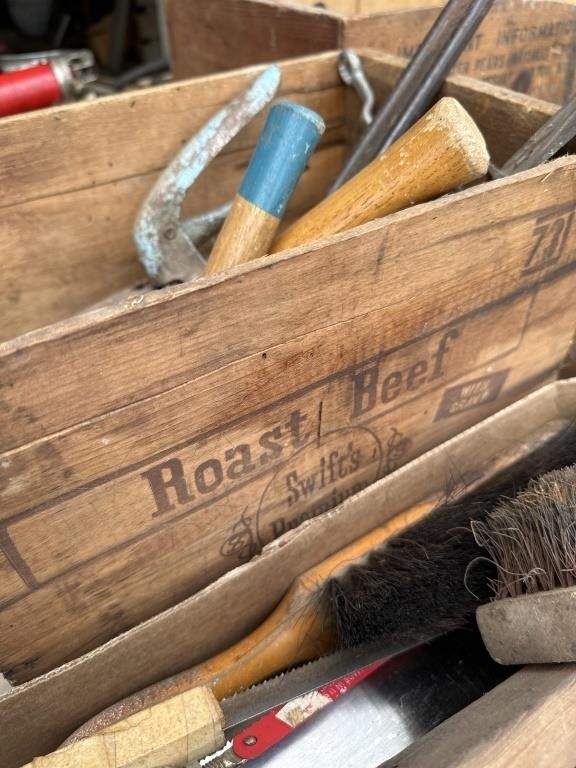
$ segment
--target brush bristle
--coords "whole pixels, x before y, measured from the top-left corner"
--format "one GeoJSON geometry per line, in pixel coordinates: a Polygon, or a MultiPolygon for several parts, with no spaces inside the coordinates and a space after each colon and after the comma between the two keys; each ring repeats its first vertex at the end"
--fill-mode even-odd
{"type": "Polygon", "coordinates": [[[478,603],[478,595],[488,600],[487,581],[495,574],[486,560],[471,572],[467,589],[463,586],[467,566],[478,554],[478,547],[468,526],[470,509],[458,506],[438,510],[428,519],[410,528],[405,537],[397,537],[372,553],[363,564],[349,567],[340,578],[330,580],[326,585],[324,598],[331,604],[335,632],[339,647],[350,647],[384,638],[392,645],[411,645],[465,625],[478,603]]]}
{"type": "Polygon", "coordinates": [[[496,599],[516,596],[571,586],[576,583],[576,464],[543,475],[529,484],[527,488],[515,498],[504,501],[481,521],[473,521],[471,525],[477,543],[487,551],[497,570],[497,577],[490,580],[496,599]]]}
{"type": "MultiPolygon", "coordinates": [[[[375,550],[363,563],[351,566],[336,578],[328,580],[319,592],[320,609],[330,627],[338,647],[345,648],[382,640],[383,648],[418,644],[454,628],[466,626],[480,603],[489,601],[492,593],[491,584],[498,576],[489,554],[475,539],[470,524],[475,519],[476,538],[483,522],[500,506],[503,497],[511,497],[524,490],[535,476],[573,462],[576,455],[576,425],[572,424],[550,441],[540,446],[521,462],[493,479],[482,489],[462,501],[443,504],[426,518],[375,550]]],[[[569,546],[574,547],[574,526],[571,526],[569,546]]]]}

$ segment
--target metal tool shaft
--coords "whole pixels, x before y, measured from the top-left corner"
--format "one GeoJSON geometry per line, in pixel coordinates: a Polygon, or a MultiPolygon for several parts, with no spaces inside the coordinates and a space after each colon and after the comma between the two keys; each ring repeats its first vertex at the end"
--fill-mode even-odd
{"type": "Polygon", "coordinates": [[[566,144],[576,136],[576,95],[552,117],[541,126],[513,156],[499,169],[490,169],[494,178],[502,177],[530,169],[550,159],[566,144]]]}
{"type": "Polygon", "coordinates": [[[387,101],[378,113],[370,127],[358,143],[331,187],[328,194],[333,192],[381,153],[422,116],[433,100],[446,76],[471,38],[492,5],[493,0],[451,0],[441,13],[405,70],[387,101]]]}

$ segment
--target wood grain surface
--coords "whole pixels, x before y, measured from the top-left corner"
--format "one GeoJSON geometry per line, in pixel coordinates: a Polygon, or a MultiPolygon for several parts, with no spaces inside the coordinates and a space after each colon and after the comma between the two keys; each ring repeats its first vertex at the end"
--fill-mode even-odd
{"type": "MultiPolygon", "coordinates": [[[[54,667],[185,598],[259,551],[265,543],[329,508],[420,453],[551,378],[564,357],[574,326],[574,159],[567,158],[513,178],[473,188],[362,226],[348,233],[216,276],[123,302],[23,336],[0,345],[0,575],[0,669],[20,682],[54,667]]],[[[496,160],[517,147],[553,108],[460,78],[452,78],[443,90],[461,101],[481,127],[496,160]]],[[[320,175],[306,177],[300,200],[310,203],[340,158],[345,115],[356,114],[354,99],[336,86],[335,55],[285,65],[285,87],[324,102],[335,143],[324,145],[320,175]]],[[[199,114],[214,108],[214,89],[202,81],[158,89],[159,100],[175,97],[171,89],[181,87],[199,114]]],[[[399,63],[383,55],[366,61],[381,94],[399,72],[399,63]]],[[[166,130],[167,118],[146,92],[132,96],[148,103],[147,135],[166,130]]],[[[63,205],[75,171],[71,165],[51,180],[53,204],[63,205]]],[[[130,101],[103,100],[111,125],[121,125],[130,101]]],[[[112,184],[96,162],[92,171],[102,174],[91,192],[104,202],[112,184]]],[[[247,81],[250,73],[219,76],[224,92],[247,81]]],[[[29,165],[13,168],[22,190],[33,188],[29,165]]],[[[83,145],[91,138],[89,122],[75,136],[83,145]]],[[[84,155],[71,143],[69,155],[80,168],[84,155]]],[[[43,149],[38,153],[38,167],[54,162],[43,149]]],[[[243,138],[239,148],[220,159],[234,167],[243,138]]],[[[145,178],[154,160],[142,151],[145,178]]],[[[134,157],[127,148],[125,160],[127,174],[134,157]]]]}
{"type": "MultiPolygon", "coordinates": [[[[258,0],[164,0],[175,76],[182,78],[258,63],[274,61],[340,47],[372,48],[407,57],[411,57],[438,14],[441,2],[426,0],[360,0],[327,0],[325,9],[312,7],[312,2],[300,3],[258,0]]],[[[496,0],[495,4],[455,66],[454,72],[478,78],[556,103],[564,103],[575,90],[576,8],[573,3],[556,2],[552,0],[496,0]]]]}
{"type": "MultiPolygon", "coordinates": [[[[0,240],[2,244],[5,287],[0,296],[0,340],[7,340],[27,331],[69,317],[143,277],[131,235],[137,211],[159,173],[185,142],[225,103],[247,87],[258,72],[253,70],[232,75],[162,86],[132,93],[5,118],[0,125],[0,240]]],[[[344,93],[334,66],[334,56],[326,56],[309,65],[294,61],[283,66],[282,95],[321,112],[329,128],[306,173],[307,184],[295,193],[287,218],[294,217],[316,202],[328,184],[341,153],[344,93]]],[[[184,203],[184,215],[193,215],[225,202],[235,195],[263,125],[264,115],[259,116],[222,152],[197,181],[184,203]]]]}

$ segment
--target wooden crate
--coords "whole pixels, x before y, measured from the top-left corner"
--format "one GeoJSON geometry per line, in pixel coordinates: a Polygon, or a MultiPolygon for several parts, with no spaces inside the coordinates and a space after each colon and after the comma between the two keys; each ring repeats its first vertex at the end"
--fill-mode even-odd
{"type": "MultiPolygon", "coordinates": [[[[9,289],[0,298],[13,333],[45,325],[0,345],[0,667],[13,681],[27,680],[94,646],[192,594],[259,551],[264,543],[331,507],[383,475],[553,377],[569,346],[576,318],[574,159],[569,157],[506,180],[490,182],[224,274],[156,292],[46,326],[134,279],[138,272],[130,235],[136,210],[164,164],[217,107],[248,84],[258,70],[246,70],[3,120],[0,125],[5,164],[3,232],[9,289]]],[[[359,104],[338,78],[336,52],[284,63],[282,94],[317,109],[329,127],[297,194],[292,216],[319,199],[342,159],[346,133],[353,132],[359,104]]],[[[459,99],[477,119],[498,164],[510,155],[555,109],[551,106],[455,75],[443,90],[459,99]]],[[[221,203],[236,190],[262,124],[262,117],[238,135],[190,194],[189,211],[221,203]]],[[[368,73],[383,97],[401,71],[398,59],[381,54],[365,58],[368,73]]]]}
{"type": "MultiPolygon", "coordinates": [[[[298,575],[425,498],[445,492],[445,476],[454,467],[458,467],[459,477],[478,481],[498,456],[517,455],[551,432],[573,423],[576,416],[576,380],[552,383],[450,440],[353,497],[331,512],[285,534],[266,548],[260,557],[222,577],[216,583],[89,653],[29,683],[17,686],[9,695],[0,698],[0,765],[4,768],[18,768],[35,757],[55,749],[83,722],[124,696],[211,657],[252,631],[276,606],[298,575]]],[[[545,736],[536,730],[539,747],[530,753],[543,758],[533,765],[572,768],[574,732],[562,717],[555,723],[547,719],[545,736]],[[555,741],[554,760],[547,764],[542,756],[552,733],[555,741]],[[561,753],[564,746],[565,761],[555,759],[561,753]]],[[[474,753],[474,768],[492,766],[495,753],[508,768],[527,768],[525,741],[507,740],[508,730],[493,724],[494,743],[486,756],[483,742],[474,753]]],[[[534,709],[540,708],[542,683],[536,681],[522,726],[533,725],[534,709]]],[[[470,739],[482,737],[487,728],[484,721],[480,730],[468,728],[470,739]]],[[[554,665],[552,677],[561,669],[570,674],[571,665],[554,665]]],[[[453,743],[456,755],[465,755],[462,741],[453,743]]],[[[445,766],[445,759],[429,763],[436,768],[445,766]]],[[[575,694],[562,702],[572,706],[575,694]]],[[[544,667],[531,667],[547,676],[544,667]]],[[[458,764],[452,754],[449,765],[458,764]]]]}
{"type": "MultiPolygon", "coordinates": [[[[438,14],[441,3],[424,0],[400,4],[394,0],[327,0],[325,9],[314,7],[315,3],[284,2],[280,0],[164,0],[175,77],[182,78],[344,47],[374,48],[403,56],[411,56],[438,14]]],[[[557,103],[563,103],[575,92],[576,8],[573,4],[540,0],[496,0],[495,4],[456,65],[455,72],[484,80],[557,103]]]]}

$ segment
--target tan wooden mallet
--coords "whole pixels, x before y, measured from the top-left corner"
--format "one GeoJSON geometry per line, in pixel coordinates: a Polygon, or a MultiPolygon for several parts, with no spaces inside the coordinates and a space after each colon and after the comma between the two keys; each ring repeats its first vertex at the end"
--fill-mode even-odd
{"type": "Polygon", "coordinates": [[[275,252],[298,246],[345,231],[374,219],[396,212],[413,204],[429,200],[486,175],[490,157],[483,136],[472,118],[456,99],[444,96],[414,126],[387,150],[335,192],[313,208],[278,237],[271,248],[275,252]]]}

